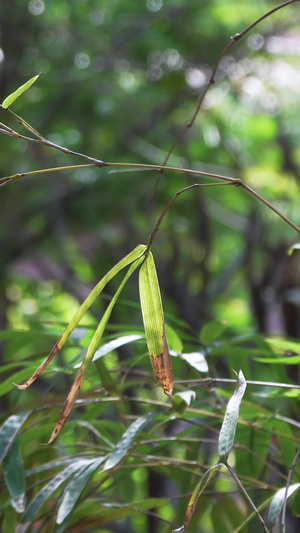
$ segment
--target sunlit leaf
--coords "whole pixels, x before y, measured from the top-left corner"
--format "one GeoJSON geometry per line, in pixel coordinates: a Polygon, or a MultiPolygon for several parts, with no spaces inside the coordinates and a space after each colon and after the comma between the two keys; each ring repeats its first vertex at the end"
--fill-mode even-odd
{"type": "Polygon", "coordinates": [[[35,81],[39,78],[40,74],[37,74],[16,90],[7,97],[6,97],[2,103],[2,108],[6,109],[12,105],[16,99],[29,89],[35,81]]]}
{"type": "Polygon", "coordinates": [[[209,370],[206,360],[205,356],[202,353],[198,352],[193,352],[191,353],[184,353],[180,355],[180,358],[185,360],[188,364],[200,372],[207,373],[209,370]]]}
{"type": "Polygon", "coordinates": [[[8,418],[0,428],[0,463],[2,462],[14,440],[15,437],[21,427],[28,417],[32,411],[25,411],[17,415],[13,415],[8,418]]]}
{"type": "Polygon", "coordinates": [[[103,471],[109,470],[115,467],[124,457],[137,436],[148,423],[154,418],[154,414],[151,413],[141,417],[132,423],[130,427],[126,430],[121,439],[118,443],[103,467],[103,471]]]}
{"type": "Polygon", "coordinates": [[[14,440],[4,460],[4,475],[7,487],[11,497],[11,501],[12,505],[17,512],[20,513],[24,512],[26,503],[25,484],[25,474],[18,435],[14,440]]]}
{"type": "Polygon", "coordinates": [[[177,393],[173,395],[172,400],[173,407],[176,413],[183,414],[186,409],[186,407],[190,405],[193,400],[195,400],[196,396],[196,395],[195,391],[191,390],[186,390],[188,391],[177,392],[177,393]]]}
{"type": "Polygon", "coordinates": [[[74,476],[66,488],[60,505],[58,511],[56,522],[57,524],[61,524],[65,519],[72,511],[76,504],[79,498],[81,493],[89,480],[91,476],[94,472],[100,465],[104,461],[105,457],[100,457],[100,458],[91,460],[88,465],[83,465],[80,469],[74,476]]]}
{"type": "MultiPolygon", "coordinates": [[[[275,525],[277,519],[280,514],[283,505],[286,492],[286,488],[284,487],[278,490],[273,498],[269,509],[267,521],[267,525],[271,527],[275,525]]],[[[295,483],[297,484],[290,485],[287,492],[287,499],[300,487],[300,483],[295,483]]]]}
{"type": "Polygon", "coordinates": [[[231,452],[234,442],[237,424],[239,413],[240,405],[245,392],[247,384],[242,371],[240,371],[237,378],[237,384],[236,389],[233,395],[228,402],[224,419],[222,425],[219,437],[218,446],[218,451],[220,458],[220,460],[227,461],[230,452],[231,452]]]}
{"type": "Polygon", "coordinates": [[[140,270],[139,282],[141,306],[147,342],[151,363],[156,377],[166,394],[171,396],[173,389],[173,371],[165,334],[165,327],[162,303],[157,275],[154,260],[150,250],[140,270]]]}

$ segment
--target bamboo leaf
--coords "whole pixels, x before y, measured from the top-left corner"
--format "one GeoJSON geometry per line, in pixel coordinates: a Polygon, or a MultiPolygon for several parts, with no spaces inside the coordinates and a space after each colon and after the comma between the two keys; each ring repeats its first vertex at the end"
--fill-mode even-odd
{"type": "Polygon", "coordinates": [[[121,439],[118,443],[103,467],[103,471],[109,470],[116,466],[123,458],[127,454],[128,450],[134,441],[136,437],[149,422],[153,419],[155,415],[151,412],[150,414],[140,417],[132,423],[130,427],[126,430],[121,439]]]}
{"type": "Polygon", "coordinates": [[[86,352],[85,356],[72,385],[59,419],[54,429],[48,442],[48,444],[52,442],[62,430],[66,423],[79,393],[86,374],[92,362],[95,353],[98,347],[113,308],[121,291],[129,278],[132,274],[144,260],[144,257],[140,257],[131,264],[124,278],[115,294],[109,304],[93,336],[86,352]]]}
{"type": "Polygon", "coordinates": [[[196,504],[199,498],[203,492],[205,488],[213,476],[216,472],[216,469],[220,466],[218,462],[210,468],[203,476],[197,484],[194,489],[191,497],[189,501],[187,509],[183,528],[184,527],[183,531],[186,530],[190,522],[195,511],[196,504]]]}
{"type": "Polygon", "coordinates": [[[6,97],[2,103],[2,108],[6,109],[12,105],[16,99],[29,89],[33,84],[39,78],[40,74],[37,74],[29,80],[24,84],[20,86],[17,90],[12,93],[7,97],[6,97]]]}
{"type": "Polygon", "coordinates": [[[236,389],[233,395],[228,402],[224,419],[222,425],[219,437],[218,446],[218,452],[221,460],[226,462],[233,446],[234,442],[237,424],[239,413],[240,404],[245,392],[247,384],[242,371],[240,371],[237,378],[237,384],[236,389]]]}
{"type": "Polygon", "coordinates": [[[89,460],[83,459],[66,467],[63,471],[58,474],[48,483],[44,486],[41,490],[34,498],[29,505],[21,520],[21,523],[31,522],[37,515],[39,511],[42,506],[58,487],[63,483],[73,474],[83,466],[89,464],[89,460]]]}
{"type": "MultiPolygon", "coordinates": [[[[97,349],[93,358],[93,362],[113,351],[118,348],[132,342],[135,342],[136,340],[140,340],[144,338],[142,335],[125,335],[108,342],[100,347],[101,348],[97,349]]],[[[80,364],[76,364],[73,368],[77,368],[81,365],[80,364]]]]}
{"type": "MultiPolygon", "coordinates": [[[[286,488],[284,487],[278,490],[273,498],[269,509],[267,521],[267,525],[271,527],[275,525],[277,519],[281,511],[285,496],[286,488]]],[[[297,483],[289,486],[287,493],[287,499],[300,487],[300,483],[297,483]]]]}
{"type": "Polygon", "coordinates": [[[2,462],[11,446],[19,430],[28,417],[32,411],[25,411],[17,415],[13,415],[8,418],[0,428],[0,463],[2,462]]]}
{"type": "Polygon", "coordinates": [[[24,513],[26,501],[25,486],[25,476],[22,457],[20,447],[18,435],[14,440],[4,460],[4,475],[7,487],[11,497],[11,502],[14,509],[19,513],[24,513]]]}
{"type": "Polygon", "coordinates": [[[201,353],[199,352],[193,352],[191,353],[184,353],[180,355],[180,358],[184,360],[191,366],[200,372],[207,373],[209,369],[206,360],[205,356],[201,353]]]}
{"type": "Polygon", "coordinates": [[[158,280],[154,260],[150,250],[140,270],[139,283],[141,306],[147,342],[151,363],[156,377],[166,394],[171,396],[173,391],[173,373],[171,361],[166,340],[163,310],[158,280]]]}
{"type": "Polygon", "coordinates": [[[41,374],[64,344],[95,300],[109,281],[115,277],[121,270],[132,263],[139,258],[145,253],[146,247],[145,245],[139,245],[112,268],[99,282],[94,288],[75,314],[66,328],[50,352],[48,356],[41,364],[25,384],[15,386],[22,390],[27,389],[37,378],[41,374]]]}
{"type": "Polygon", "coordinates": [[[75,475],[67,486],[64,492],[63,498],[58,511],[56,522],[57,524],[61,524],[65,519],[72,511],[76,504],[82,492],[94,471],[98,468],[100,464],[104,461],[105,457],[100,457],[100,458],[91,460],[88,465],[83,465],[75,475]]]}

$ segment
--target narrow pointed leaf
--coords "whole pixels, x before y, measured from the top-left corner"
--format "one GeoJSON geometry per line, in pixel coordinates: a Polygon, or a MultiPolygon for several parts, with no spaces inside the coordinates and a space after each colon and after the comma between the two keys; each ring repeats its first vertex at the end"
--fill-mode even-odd
{"type": "Polygon", "coordinates": [[[12,105],[16,99],[29,89],[35,81],[39,78],[40,74],[37,74],[37,75],[33,77],[15,91],[5,98],[2,104],[2,108],[6,109],[12,105]]]}
{"type": "MultiPolygon", "coordinates": [[[[112,352],[113,351],[118,348],[127,344],[144,338],[142,335],[136,335],[126,335],[122,336],[110,341],[103,345],[98,349],[97,349],[93,358],[93,362],[94,362],[105,355],[112,352]]],[[[77,364],[73,367],[76,368],[80,366],[80,364],[77,364]]]]}
{"type": "Polygon", "coordinates": [[[197,502],[210,480],[216,472],[216,470],[220,465],[217,463],[210,468],[203,476],[197,484],[194,489],[187,508],[186,513],[184,524],[183,532],[187,529],[190,522],[194,514],[197,502]]]}
{"type": "MultiPolygon", "coordinates": [[[[268,526],[272,527],[274,526],[283,506],[286,490],[286,488],[284,487],[277,491],[272,500],[269,510],[268,514],[267,523],[268,526]]],[[[300,483],[297,483],[289,486],[287,493],[287,498],[293,494],[300,486],[300,483]]]]}
{"type": "Polygon", "coordinates": [[[74,404],[77,398],[86,374],[92,362],[95,353],[98,347],[113,308],[121,291],[129,278],[138,267],[144,259],[142,256],[130,265],[129,269],[115,294],[109,304],[94,334],[87,350],[83,361],[78,371],[70,390],[61,414],[48,442],[49,445],[54,440],[66,424],[74,404]]]}
{"type": "Polygon", "coordinates": [[[17,435],[4,460],[4,475],[7,487],[11,497],[11,502],[14,509],[19,513],[24,513],[26,501],[25,488],[25,476],[23,462],[20,447],[20,443],[17,435]]]}
{"type": "Polygon", "coordinates": [[[13,415],[8,418],[0,428],[0,463],[2,462],[14,440],[19,430],[28,417],[32,411],[25,411],[17,415],[13,415]]]}
{"type": "Polygon", "coordinates": [[[52,360],[56,354],[62,347],[90,307],[109,281],[113,278],[124,268],[135,261],[145,253],[146,247],[145,245],[139,245],[111,269],[100,281],[94,288],[75,314],[66,328],[50,352],[48,356],[37,369],[27,382],[21,385],[15,385],[22,390],[27,389],[37,378],[44,370],[52,360]]]}
{"type": "Polygon", "coordinates": [[[134,422],[131,425],[125,432],[108,459],[103,467],[103,471],[109,470],[115,467],[123,458],[127,454],[128,450],[134,441],[136,437],[149,422],[154,418],[154,414],[150,413],[150,414],[143,416],[139,418],[134,422]]]}
{"type": "Polygon", "coordinates": [[[233,446],[234,442],[238,418],[240,405],[246,389],[247,384],[242,371],[240,371],[237,378],[237,384],[236,389],[233,395],[228,402],[224,419],[222,425],[219,437],[218,446],[218,452],[221,460],[226,462],[233,446]]]}
{"type": "Polygon", "coordinates": [[[66,488],[64,493],[63,498],[58,511],[56,522],[57,524],[61,524],[74,508],[82,492],[94,471],[98,468],[103,461],[104,461],[105,457],[100,457],[100,458],[91,460],[87,466],[83,465],[79,471],[74,476],[66,488]]]}
{"type": "Polygon", "coordinates": [[[21,523],[30,522],[34,519],[42,506],[59,486],[63,483],[73,474],[83,466],[89,463],[89,460],[83,458],[83,460],[75,462],[75,464],[71,464],[58,474],[47,484],[40,491],[31,502],[21,520],[21,523]]]}
{"type": "Polygon", "coordinates": [[[147,342],[151,363],[156,377],[166,394],[171,396],[173,391],[173,373],[172,366],[166,339],[164,317],[159,285],[154,260],[150,250],[140,270],[139,282],[140,294],[140,299],[147,342]]]}

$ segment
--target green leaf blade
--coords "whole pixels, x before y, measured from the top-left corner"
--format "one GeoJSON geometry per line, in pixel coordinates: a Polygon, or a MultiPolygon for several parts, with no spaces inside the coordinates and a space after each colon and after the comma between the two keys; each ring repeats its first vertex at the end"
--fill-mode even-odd
{"type": "Polygon", "coordinates": [[[31,87],[40,76],[40,74],[37,74],[29,80],[24,84],[20,86],[17,90],[12,93],[7,97],[6,97],[2,103],[2,107],[5,109],[9,108],[19,97],[31,87]]]}
{"type": "Polygon", "coordinates": [[[21,413],[17,415],[13,415],[8,418],[3,424],[0,429],[0,463],[2,462],[9,450],[19,430],[30,414],[32,412],[28,410],[21,413]]]}
{"type": "Polygon", "coordinates": [[[154,373],[156,378],[161,385],[165,393],[171,397],[174,383],[172,366],[168,347],[166,339],[164,317],[161,297],[154,259],[150,250],[140,270],[139,282],[140,298],[142,312],[147,344],[154,373]]]}
{"type": "Polygon", "coordinates": [[[218,452],[221,460],[226,462],[233,446],[234,442],[239,412],[240,405],[246,389],[247,383],[241,370],[238,375],[236,389],[233,395],[228,402],[224,419],[222,425],[219,437],[218,446],[218,452]]]}
{"type": "Polygon", "coordinates": [[[23,463],[20,446],[19,438],[16,437],[4,460],[4,475],[7,487],[11,497],[11,502],[14,509],[19,513],[23,513],[25,509],[26,499],[25,473],[23,463]]]}
{"type": "Polygon", "coordinates": [[[150,413],[150,414],[140,417],[132,423],[130,427],[126,430],[121,439],[118,443],[103,467],[103,471],[109,470],[115,467],[124,458],[128,451],[128,450],[134,441],[136,437],[149,422],[154,418],[154,414],[150,413]]]}
{"type": "Polygon", "coordinates": [[[100,457],[100,458],[91,460],[89,465],[83,465],[80,469],[77,474],[75,474],[66,488],[63,498],[58,511],[56,522],[58,524],[62,524],[66,517],[70,515],[76,504],[80,496],[88,481],[94,472],[100,465],[104,461],[105,457],[100,457]]]}

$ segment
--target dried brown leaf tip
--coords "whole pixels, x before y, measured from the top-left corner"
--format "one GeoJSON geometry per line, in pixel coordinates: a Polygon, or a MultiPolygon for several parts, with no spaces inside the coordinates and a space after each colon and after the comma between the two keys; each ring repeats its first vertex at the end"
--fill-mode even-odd
{"type": "Polygon", "coordinates": [[[64,406],[59,419],[55,426],[55,427],[47,444],[51,444],[61,431],[65,425],[70,415],[71,411],[80,391],[84,376],[83,371],[83,366],[81,366],[78,372],[72,385],[68,395],[64,406]]]}
{"type": "Polygon", "coordinates": [[[173,391],[173,371],[165,334],[165,327],[163,311],[160,290],[154,261],[152,253],[149,251],[147,256],[140,270],[139,284],[140,290],[140,298],[142,311],[147,343],[153,370],[156,378],[167,395],[171,396],[173,391]]]}

